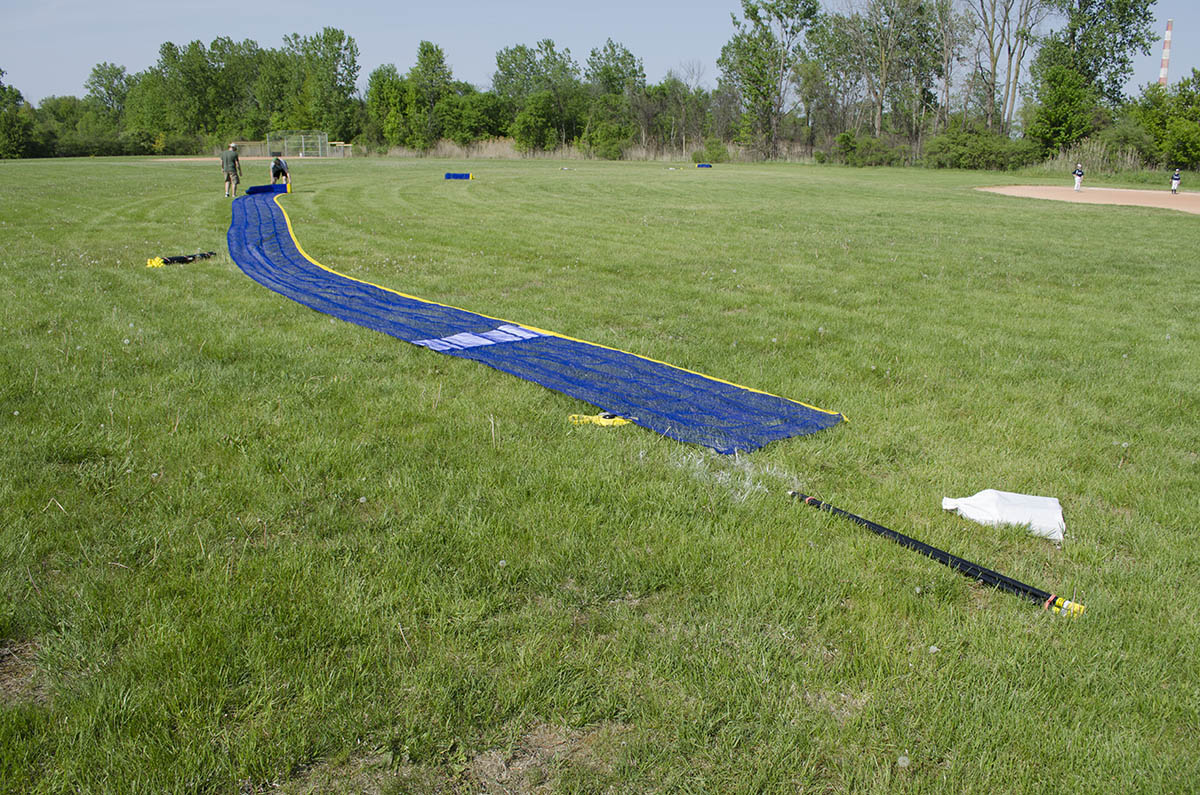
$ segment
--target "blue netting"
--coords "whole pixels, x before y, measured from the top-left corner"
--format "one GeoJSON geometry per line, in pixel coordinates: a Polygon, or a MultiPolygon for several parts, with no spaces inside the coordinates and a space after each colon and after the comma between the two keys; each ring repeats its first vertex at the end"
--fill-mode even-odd
{"type": "Polygon", "coordinates": [[[246,274],[264,286],[313,309],[436,351],[474,360],[579,399],[676,440],[703,445],[725,454],[754,450],[771,441],[811,433],[839,423],[843,416],[631,354],[408,296],[337,274],[309,260],[298,249],[274,194],[286,192],[283,185],[254,187],[233,202],[228,241],[231,257],[246,274]]]}

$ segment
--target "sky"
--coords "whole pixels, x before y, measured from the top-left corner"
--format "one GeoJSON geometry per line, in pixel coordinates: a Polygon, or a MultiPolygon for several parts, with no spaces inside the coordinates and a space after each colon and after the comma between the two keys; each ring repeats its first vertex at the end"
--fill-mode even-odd
{"type": "MultiPolygon", "coordinates": [[[[252,40],[264,48],[280,48],[285,34],[311,35],[332,26],[353,37],[359,47],[360,89],[375,68],[391,62],[404,74],[415,62],[418,43],[425,39],[441,47],[455,78],[489,88],[498,50],[518,44],[532,45],[548,37],[583,66],[591,50],[611,38],[641,58],[649,81],[656,84],[672,69],[678,74],[699,70],[700,83],[713,88],[719,76],[715,60],[733,32],[730,14],[741,9],[740,0],[698,0],[666,2],[623,0],[574,4],[560,0],[448,0],[416,3],[409,0],[351,0],[344,4],[298,0],[277,4],[208,0],[128,0],[113,4],[90,0],[33,0],[6,9],[0,32],[0,81],[16,88],[34,105],[50,95],[83,96],[92,67],[104,61],[125,67],[130,75],[155,65],[160,44],[169,41],[181,46],[197,39],[207,45],[219,36],[252,40]]],[[[1156,0],[1156,29],[1161,37],[1168,18],[1174,18],[1171,83],[1200,67],[1200,3],[1195,0],[1156,0]]],[[[1157,43],[1149,56],[1137,56],[1128,89],[1132,93],[1158,78],[1162,45],[1157,43]]],[[[840,11],[847,0],[826,0],[826,5],[840,11]]]]}

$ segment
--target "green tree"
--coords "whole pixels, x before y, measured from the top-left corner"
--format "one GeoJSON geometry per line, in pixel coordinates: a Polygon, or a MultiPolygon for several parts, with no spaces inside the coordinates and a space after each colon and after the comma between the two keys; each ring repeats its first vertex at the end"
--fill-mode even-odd
{"type": "Polygon", "coordinates": [[[811,25],[819,10],[818,0],[742,0],[742,19],[731,13],[735,34],[723,47],[718,62],[723,81],[740,97],[746,123],[757,147],[766,157],[775,157],[778,153],[781,121],[789,109],[790,79],[798,60],[805,30],[811,25]]]}
{"type": "MultiPolygon", "coordinates": [[[[514,126],[520,119],[521,139],[530,145],[537,150],[569,143],[576,137],[582,122],[584,107],[579,66],[572,58],[569,49],[558,50],[551,39],[540,40],[535,48],[519,45],[501,50],[496,55],[497,68],[492,81],[493,89],[503,102],[514,126]],[[530,124],[548,123],[550,135],[544,130],[533,133],[530,124]],[[543,143],[547,140],[554,141],[548,147],[543,143]],[[520,118],[526,109],[531,111],[520,118]],[[531,102],[537,106],[529,109],[531,102]]],[[[519,135],[514,131],[514,140],[519,135]]]]}
{"type": "Polygon", "coordinates": [[[1174,98],[1169,89],[1156,83],[1152,83],[1145,87],[1141,96],[1125,107],[1126,116],[1147,132],[1159,148],[1165,140],[1167,125],[1175,113],[1174,98]]]}
{"type": "Polygon", "coordinates": [[[37,142],[36,148],[41,156],[54,156],[65,153],[59,153],[59,140],[75,129],[84,112],[84,104],[79,98],[72,96],[51,96],[43,99],[38,105],[34,136],[37,142]]]}
{"type": "Polygon", "coordinates": [[[1036,40],[1036,31],[1050,12],[1060,4],[1062,0],[972,0],[966,4],[975,27],[978,58],[978,68],[975,74],[978,88],[983,95],[982,107],[986,126],[989,131],[1007,132],[1015,115],[1023,64],[1031,46],[1036,40]]]}
{"type": "Polygon", "coordinates": [[[70,154],[81,155],[117,155],[123,153],[116,124],[109,111],[97,102],[84,100],[85,109],[67,143],[73,150],[70,154]]]}
{"type": "Polygon", "coordinates": [[[157,67],[132,75],[125,103],[124,122],[126,129],[143,132],[151,136],[155,143],[155,151],[163,154],[166,139],[169,134],[178,134],[178,128],[170,113],[166,78],[157,67]]]}
{"type": "Polygon", "coordinates": [[[264,133],[285,128],[284,117],[297,92],[303,79],[303,67],[300,58],[294,54],[275,49],[262,49],[257,54],[257,73],[253,80],[252,103],[255,127],[264,133]]]}
{"type": "Polygon", "coordinates": [[[518,113],[527,98],[540,88],[541,78],[535,50],[523,44],[519,44],[499,50],[496,55],[496,69],[492,78],[492,90],[501,99],[511,114],[518,113]]]}
{"type": "Polygon", "coordinates": [[[620,159],[629,145],[633,143],[635,132],[635,126],[632,120],[629,98],[621,94],[603,94],[592,98],[589,104],[589,117],[581,139],[591,153],[605,159],[620,159]]]}
{"type": "Polygon", "coordinates": [[[34,121],[30,106],[25,101],[20,91],[3,83],[4,70],[0,69],[0,159],[20,158],[28,155],[34,142],[34,121]]]}
{"type": "Polygon", "coordinates": [[[864,0],[862,10],[851,15],[846,22],[848,36],[844,41],[855,68],[861,71],[872,108],[872,120],[875,136],[880,137],[884,131],[885,112],[889,109],[889,101],[905,95],[906,103],[916,103],[929,86],[928,74],[933,67],[934,53],[932,18],[923,0],[864,0]]]}
{"type": "Polygon", "coordinates": [[[332,139],[351,140],[355,135],[354,123],[356,119],[355,84],[359,71],[358,59],[359,51],[355,40],[337,28],[325,27],[320,33],[312,36],[289,35],[284,38],[284,52],[294,58],[302,76],[298,81],[299,89],[279,120],[290,127],[320,129],[326,131],[332,139]]]}
{"type": "Polygon", "coordinates": [[[1193,122],[1180,117],[1175,117],[1168,122],[1164,142],[1162,148],[1162,155],[1166,165],[1183,168],[1194,169],[1200,166],[1200,126],[1193,122]]]}
{"type": "Polygon", "coordinates": [[[212,77],[206,48],[200,41],[194,41],[182,48],[169,41],[160,46],[157,68],[162,77],[163,124],[168,132],[209,134],[213,132],[214,113],[209,98],[212,93],[212,77]]]}
{"type": "Polygon", "coordinates": [[[488,138],[503,135],[506,127],[503,117],[502,102],[493,92],[479,92],[467,83],[458,83],[453,93],[449,94],[439,102],[435,111],[443,124],[443,136],[463,146],[488,138]]]}
{"type": "Polygon", "coordinates": [[[609,38],[602,49],[592,48],[584,74],[590,92],[586,125],[581,139],[594,154],[607,159],[619,159],[625,150],[633,141],[635,133],[632,105],[633,96],[645,92],[645,74],[642,62],[625,47],[609,38]]]}
{"type": "Polygon", "coordinates": [[[682,133],[682,120],[678,112],[679,100],[686,88],[681,80],[669,71],[661,84],[646,86],[630,98],[629,113],[636,128],[635,132],[643,146],[680,148],[679,139],[682,133]]]}
{"type": "Polygon", "coordinates": [[[410,69],[405,82],[404,102],[408,131],[406,145],[419,150],[426,151],[434,146],[441,135],[442,124],[436,111],[437,105],[451,92],[453,80],[451,69],[446,63],[442,49],[428,41],[421,41],[418,47],[417,63],[410,69]]]}
{"type": "Polygon", "coordinates": [[[1154,138],[1133,114],[1128,113],[1116,123],[1100,132],[1100,138],[1109,152],[1136,152],[1144,164],[1157,164],[1159,160],[1159,148],[1154,138]]]}
{"type": "Polygon", "coordinates": [[[1145,87],[1140,97],[1126,106],[1124,121],[1145,132],[1153,141],[1153,147],[1147,147],[1133,135],[1133,144],[1143,151],[1160,154],[1164,161],[1163,165],[1193,167],[1191,157],[1192,136],[1189,130],[1200,130],[1200,70],[1193,70],[1189,76],[1168,87],[1152,84],[1145,87]]]}
{"type": "Polygon", "coordinates": [[[854,40],[852,21],[843,15],[820,15],[806,35],[807,49],[797,64],[792,76],[793,85],[804,107],[811,141],[828,148],[838,134],[851,129],[856,135],[861,131],[866,93],[865,61],[854,40]]]}
{"type": "Polygon", "coordinates": [[[649,148],[667,148],[686,154],[696,149],[701,143],[706,128],[709,93],[699,85],[699,72],[693,66],[686,79],[670,70],[660,84],[646,87],[634,94],[631,100],[633,118],[642,145],[649,148]]]}
{"type": "Polygon", "coordinates": [[[254,40],[235,41],[227,37],[219,37],[210,43],[207,54],[209,74],[211,129],[221,139],[258,139],[266,136],[270,109],[262,106],[256,99],[254,91],[262,85],[257,80],[262,64],[261,50],[254,40]]]}
{"type": "Polygon", "coordinates": [[[528,153],[536,151],[553,149],[558,140],[555,122],[556,104],[550,91],[539,91],[526,98],[522,109],[511,124],[511,135],[518,151],[528,153]]]}
{"type": "Polygon", "coordinates": [[[378,128],[385,142],[391,146],[401,146],[407,136],[407,128],[404,117],[404,98],[406,93],[404,80],[394,65],[386,64],[375,69],[368,78],[366,97],[366,107],[367,115],[378,128]]]}
{"type": "Polygon", "coordinates": [[[119,121],[123,115],[126,98],[130,88],[131,78],[126,73],[125,67],[106,62],[95,65],[84,85],[88,92],[86,96],[98,102],[115,120],[119,121]]]}
{"type": "Polygon", "coordinates": [[[602,49],[592,48],[583,77],[595,92],[602,95],[629,95],[645,87],[646,77],[642,61],[623,45],[609,38],[602,49]]]}
{"type": "Polygon", "coordinates": [[[1088,136],[1096,130],[1097,107],[1100,98],[1094,87],[1084,75],[1060,63],[1051,63],[1038,70],[1037,105],[1031,122],[1026,132],[1026,136],[1040,145],[1046,154],[1052,154],[1088,136]]]}
{"type": "Polygon", "coordinates": [[[259,138],[265,136],[271,115],[284,96],[292,97],[297,93],[294,86],[284,86],[274,101],[258,96],[258,91],[271,88],[272,80],[264,78],[264,68],[275,65],[277,73],[273,78],[296,73],[279,66],[279,57],[269,57],[253,40],[235,41],[227,37],[218,37],[208,46],[197,40],[181,47],[167,41],[159,48],[159,59],[155,66],[130,78],[123,109],[122,126],[125,131],[138,137],[150,135],[161,143],[168,137],[179,140],[203,137],[211,143],[238,138],[259,138]]]}
{"type": "Polygon", "coordinates": [[[1132,71],[1134,53],[1149,54],[1151,46],[1157,39],[1153,27],[1154,21],[1153,10],[1156,0],[1053,0],[1057,10],[1066,18],[1064,27],[1052,34],[1052,39],[1063,44],[1070,55],[1069,66],[1087,79],[1110,105],[1118,105],[1123,101],[1125,84],[1132,71]]]}
{"type": "Polygon", "coordinates": [[[936,16],[932,5],[924,0],[912,0],[901,5],[908,14],[899,36],[896,78],[890,88],[891,128],[907,136],[915,153],[919,148],[929,112],[936,104],[935,85],[943,64],[939,52],[936,16]]]}

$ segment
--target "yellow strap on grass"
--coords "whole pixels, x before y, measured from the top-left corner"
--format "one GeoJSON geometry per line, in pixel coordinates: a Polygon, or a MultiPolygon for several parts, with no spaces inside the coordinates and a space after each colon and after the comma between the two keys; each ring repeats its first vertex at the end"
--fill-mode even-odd
{"type": "Polygon", "coordinates": [[[610,413],[602,413],[595,415],[587,415],[573,414],[568,417],[574,425],[593,424],[608,427],[630,424],[630,421],[610,413]]]}

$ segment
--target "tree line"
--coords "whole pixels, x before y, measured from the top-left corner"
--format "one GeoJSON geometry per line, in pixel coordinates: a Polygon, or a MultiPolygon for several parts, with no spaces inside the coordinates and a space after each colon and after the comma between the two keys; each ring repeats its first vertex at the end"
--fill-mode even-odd
{"type": "Polygon", "coordinates": [[[400,147],[426,153],[446,139],[464,147],[504,137],[522,154],[571,148],[598,158],[669,156],[721,161],[731,148],[768,159],[799,155],[858,165],[922,163],[937,167],[1010,168],[1033,163],[1091,139],[1132,165],[1200,167],[1200,70],[1170,86],[1146,85],[1135,98],[1123,94],[1136,54],[1148,54],[1156,41],[1151,0],[847,0],[842,11],[826,11],[817,0],[742,0],[718,59],[717,87],[706,87],[702,67],[690,63],[650,84],[640,58],[611,37],[581,61],[549,38],[497,51],[490,87],[456,80],[440,46],[422,40],[415,63],[403,72],[392,63],[373,70],[359,92],[358,48],[353,38],[335,27],[310,36],[288,35],[277,50],[221,37],[210,43],[162,44],[156,65],[132,75],[118,64],[98,63],[85,83],[85,97],[47,97],[35,108],[0,77],[0,157],[201,153],[233,140],[263,140],[272,129],[320,129],[369,153],[400,147]]]}

